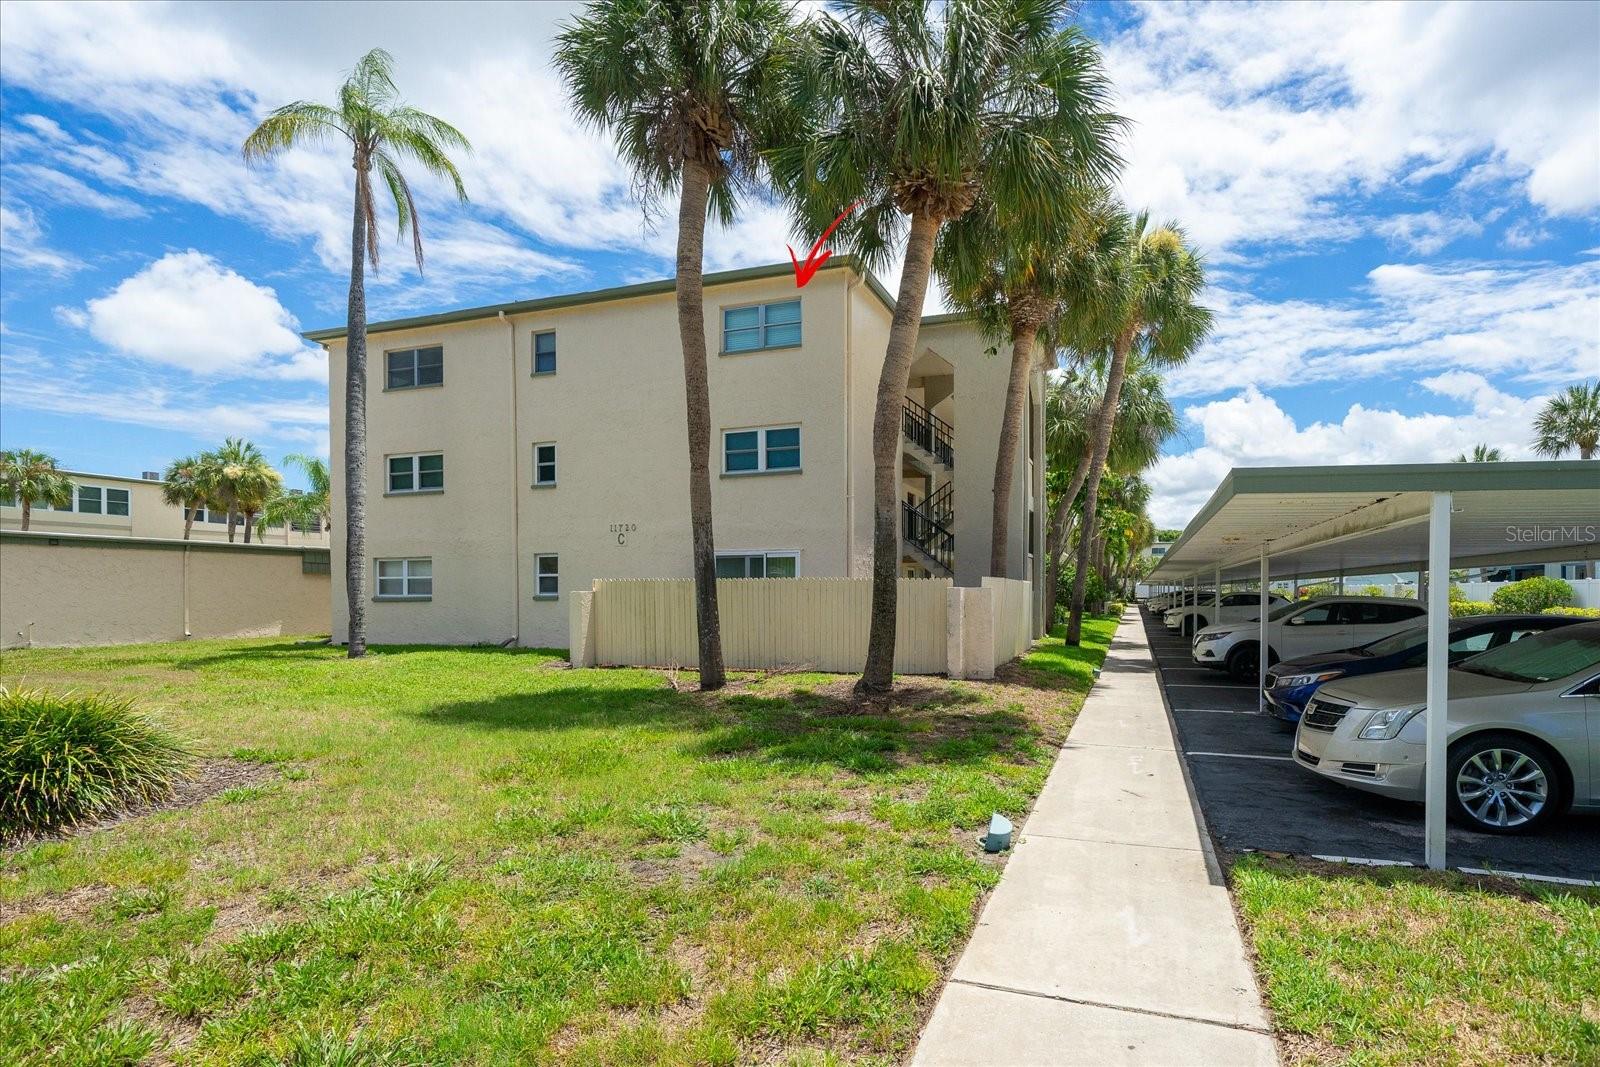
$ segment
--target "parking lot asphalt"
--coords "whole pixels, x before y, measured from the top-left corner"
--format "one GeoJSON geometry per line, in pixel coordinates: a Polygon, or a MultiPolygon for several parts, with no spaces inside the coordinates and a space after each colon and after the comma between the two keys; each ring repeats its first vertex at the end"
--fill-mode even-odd
{"type": "MultiPolygon", "coordinates": [[[[1210,830],[1220,847],[1230,851],[1255,850],[1388,861],[1423,862],[1423,809],[1420,805],[1394,801],[1328,782],[1292,762],[1293,731],[1258,713],[1255,686],[1190,662],[1187,639],[1165,629],[1160,620],[1143,612],[1148,639],[1193,784],[1210,830]]],[[[1568,814],[1532,836],[1483,835],[1451,825],[1446,844],[1450,866],[1571,878],[1600,879],[1600,816],[1568,814]]]]}

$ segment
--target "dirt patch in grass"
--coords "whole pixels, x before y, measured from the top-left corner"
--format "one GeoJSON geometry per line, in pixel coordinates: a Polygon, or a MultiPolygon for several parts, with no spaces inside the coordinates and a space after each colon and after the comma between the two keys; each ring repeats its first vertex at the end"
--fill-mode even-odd
{"type": "Polygon", "coordinates": [[[47,841],[60,840],[108,829],[155,813],[191,807],[230,789],[259,785],[280,775],[280,767],[230,758],[203,760],[191,775],[180,783],[166,799],[153,803],[134,805],[107,816],[49,833],[24,835],[0,840],[0,852],[12,852],[47,841]]]}

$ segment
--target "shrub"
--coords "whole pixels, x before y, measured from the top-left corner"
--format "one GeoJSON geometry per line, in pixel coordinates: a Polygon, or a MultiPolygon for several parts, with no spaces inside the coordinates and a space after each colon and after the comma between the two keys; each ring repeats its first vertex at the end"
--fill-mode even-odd
{"type": "MultiPolygon", "coordinates": [[[[1058,609],[1058,621],[1063,620],[1070,611],[1073,584],[1075,577],[1075,565],[1069,563],[1061,568],[1058,579],[1057,605],[1058,609]]],[[[1091,610],[1090,606],[1106,600],[1107,591],[1098,572],[1092,566],[1085,579],[1085,611],[1091,610]]]]}
{"type": "Polygon", "coordinates": [[[0,689],[0,838],[67,827],[132,804],[165,799],[185,774],[192,757],[185,746],[146,717],[131,701],[100,694],[56,694],[38,689],[0,689]]]}
{"type": "Polygon", "coordinates": [[[1448,589],[1448,600],[1453,603],[1467,600],[1464,590],[1454,582],[1450,582],[1448,589]]]}
{"type": "Polygon", "coordinates": [[[1311,599],[1321,597],[1337,595],[1337,587],[1331,583],[1319,583],[1308,586],[1298,587],[1296,599],[1311,599]]]}
{"type": "Polygon", "coordinates": [[[1386,595],[1383,587],[1375,584],[1366,584],[1360,591],[1360,595],[1367,596],[1377,597],[1386,595]]]}
{"type": "Polygon", "coordinates": [[[1600,619],[1600,608],[1591,608],[1576,606],[1556,606],[1543,609],[1541,614],[1554,615],[1574,616],[1586,618],[1595,618],[1600,619]]]}
{"type": "Polygon", "coordinates": [[[1502,613],[1539,613],[1548,608],[1569,605],[1573,599],[1574,592],[1570,584],[1560,579],[1540,576],[1529,578],[1500,587],[1493,592],[1492,600],[1496,608],[1502,613]]]}
{"type": "Polygon", "coordinates": [[[1449,603],[1449,614],[1453,617],[1460,617],[1497,614],[1499,609],[1493,603],[1480,601],[1454,600],[1449,603]]]}

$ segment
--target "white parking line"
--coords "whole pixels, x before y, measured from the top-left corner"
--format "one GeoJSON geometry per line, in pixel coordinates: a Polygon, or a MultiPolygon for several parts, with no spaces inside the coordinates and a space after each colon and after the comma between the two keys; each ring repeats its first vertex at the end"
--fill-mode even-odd
{"type": "Polygon", "coordinates": [[[1197,757],[1219,757],[1274,761],[1286,761],[1293,762],[1293,758],[1289,756],[1278,756],[1234,753],[1218,752],[1186,751],[1186,756],[1197,757]]]}
{"type": "Polygon", "coordinates": [[[1257,709],[1225,709],[1203,708],[1182,708],[1174,707],[1174,712],[1186,712],[1237,715],[1249,715],[1253,716],[1261,714],[1257,709]]]}
{"type": "Polygon", "coordinates": [[[1188,688],[1223,689],[1245,691],[1252,691],[1255,687],[1246,685],[1203,684],[1199,683],[1167,683],[1167,688],[1188,688]]]}

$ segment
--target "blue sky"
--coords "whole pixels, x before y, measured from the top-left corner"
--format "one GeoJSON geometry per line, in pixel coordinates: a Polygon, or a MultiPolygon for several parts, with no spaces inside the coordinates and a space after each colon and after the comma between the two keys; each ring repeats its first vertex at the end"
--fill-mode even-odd
{"type": "MultiPolygon", "coordinates": [[[[607,142],[573,124],[548,65],[550,38],[564,5],[461,3],[441,5],[3,3],[0,15],[0,445],[44,448],[72,468],[133,475],[236,433],[256,439],[275,460],[290,451],[326,452],[326,390],[321,355],[298,331],[342,322],[349,236],[350,164],[337,151],[299,153],[271,169],[246,170],[237,147],[261,113],[292,98],[330,98],[342,70],[370,46],[390,49],[411,102],[460,124],[477,148],[463,166],[472,204],[454,206],[442,188],[421,184],[429,270],[419,278],[399,243],[388,243],[368,297],[373,318],[611,285],[670,273],[672,232],[647,226],[607,142]]],[[[1086,5],[1083,22],[1102,45],[1132,127],[1122,188],[1130,203],[1180,221],[1207,256],[1216,335],[1169,383],[1187,426],[1152,473],[1157,522],[1180,526],[1234,464],[1443,460],[1481,440],[1523,457],[1540,397],[1600,370],[1600,4],[1086,5]]],[[[781,261],[792,235],[777,207],[754,202],[733,227],[708,239],[709,269],[781,261]]]]}

